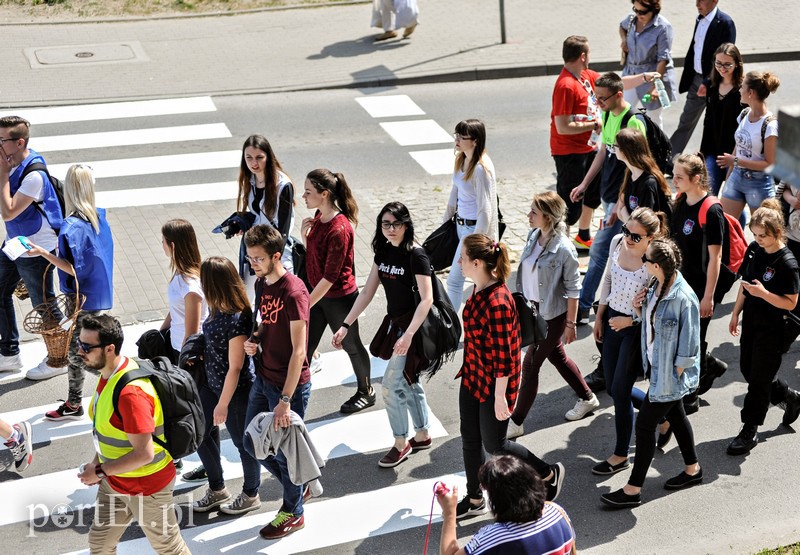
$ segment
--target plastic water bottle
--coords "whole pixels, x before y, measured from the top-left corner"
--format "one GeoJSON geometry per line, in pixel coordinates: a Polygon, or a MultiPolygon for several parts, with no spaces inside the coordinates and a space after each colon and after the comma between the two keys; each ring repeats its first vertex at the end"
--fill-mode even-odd
{"type": "Polygon", "coordinates": [[[661,78],[655,78],[654,82],[660,104],[661,104],[662,108],[670,108],[671,104],[669,97],[664,86],[663,82],[661,78]]]}
{"type": "MultiPolygon", "coordinates": [[[[595,129],[593,129],[589,139],[587,142],[587,145],[593,148],[597,148],[601,138],[600,133],[595,129]]],[[[571,121],[584,122],[590,122],[595,121],[595,117],[590,115],[582,114],[575,114],[570,117],[571,121]]]]}

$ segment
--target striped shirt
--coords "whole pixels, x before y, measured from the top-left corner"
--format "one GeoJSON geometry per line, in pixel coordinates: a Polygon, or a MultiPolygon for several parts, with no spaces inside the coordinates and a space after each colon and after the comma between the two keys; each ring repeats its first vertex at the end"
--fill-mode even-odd
{"type": "Polygon", "coordinates": [[[570,553],[575,540],[570,524],[554,503],[546,502],[540,519],[527,523],[497,522],[481,528],[464,548],[467,555],[565,555],[570,553]]]}

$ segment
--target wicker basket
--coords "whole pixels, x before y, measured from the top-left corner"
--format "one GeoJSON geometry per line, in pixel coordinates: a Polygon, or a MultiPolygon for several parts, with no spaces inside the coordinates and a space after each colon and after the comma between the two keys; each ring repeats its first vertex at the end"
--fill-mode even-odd
{"type": "MultiPolygon", "coordinates": [[[[75,276],[75,286],[76,292],[74,296],[62,293],[34,308],[23,320],[23,327],[28,333],[41,334],[45,343],[48,355],[47,364],[55,368],[66,366],[68,361],[69,348],[76,321],[85,300],[79,293],[79,283],[75,276]]],[[[43,299],[47,299],[46,294],[46,276],[51,264],[45,268],[43,283],[43,299]]]]}

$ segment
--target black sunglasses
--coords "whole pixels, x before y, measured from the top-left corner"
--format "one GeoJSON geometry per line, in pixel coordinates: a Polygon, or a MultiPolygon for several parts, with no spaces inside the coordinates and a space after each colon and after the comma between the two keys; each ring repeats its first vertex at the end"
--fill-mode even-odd
{"type": "Polygon", "coordinates": [[[641,260],[643,264],[649,262],[654,264],[657,262],[653,260],[648,258],[647,257],[646,253],[641,256],[641,260]]]}
{"type": "Polygon", "coordinates": [[[108,345],[103,343],[95,345],[91,345],[84,342],[80,340],[77,340],[77,344],[80,350],[88,354],[91,350],[98,348],[102,348],[108,345]]]}
{"type": "Polygon", "coordinates": [[[628,238],[635,243],[639,243],[643,239],[642,235],[630,232],[626,225],[624,223],[622,226],[622,232],[626,238],[628,238]]]}
{"type": "Polygon", "coordinates": [[[635,14],[640,15],[645,15],[651,12],[651,10],[650,8],[642,10],[639,10],[634,7],[633,6],[632,10],[635,14]]]}

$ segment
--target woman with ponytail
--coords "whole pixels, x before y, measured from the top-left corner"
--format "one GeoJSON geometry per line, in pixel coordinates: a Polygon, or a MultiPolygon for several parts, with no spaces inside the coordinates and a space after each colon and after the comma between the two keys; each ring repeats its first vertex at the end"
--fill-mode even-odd
{"type": "Polygon", "coordinates": [[[620,188],[617,210],[618,216],[623,223],[628,221],[632,212],[640,207],[650,208],[655,212],[663,212],[669,220],[672,214],[671,197],[671,190],[659,167],[653,158],[646,138],[638,129],[630,128],[624,128],[615,136],[615,143],[612,147],[618,159],[625,164],[626,168],[623,184],[620,188]]]}
{"type": "Polygon", "coordinates": [[[748,386],[741,413],[742,430],[726,449],[729,455],[747,454],[758,442],[757,427],[763,424],[770,402],[785,408],[783,424],[789,426],[800,416],[800,393],[789,389],[787,383],[774,379],[781,365],[785,315],[796,306],[800,289],[797,260],[785,244],[782,209],[777,199],[767,199],[752,215],[749,227],[756,240],[747,249],[741,269],[741,284],[730,320],[729,329],[732,336],[739,335],[739,318],[741,314],[740,367],[748,386]]]}
{"type": "Polygon", "coordinates": [[[670,239],[655,239],[641,258],[653,280],[650,287],[639,292],[633,299],[633,308],[641,322],[641,354],[650,384],[636,420],[636,451],[632,473],[627,483],[623,488],[601,496],[601,502],[615,508],[631,508],[641,504],[641,490],[656,449],[656,429],[660,420],[666,418],[676,438],[684,460],[685,468],[680,474],[666,481],[664,487],[668,490],[678,490],[700,483],[702,479],[702,471],[697,458],[692,427],[685,413],[682,398],[696,388],[698,383],[700,343],[699,332],[699,304],[696,296],[679,271],[681,256],[679,249],[670,239]]]}
{"type": "MultiPolygon", "coordinates": [[[[307,249],[306,270],[312,290],[310,296],[309,353],[314,353],[327,325],[334,333],[339,329],[358,296],[354,267],[354,234],[353,225],[357,224],[358,208],[349,186],[341,173],[333,173],[326,169],[315,169],[308,174],[305,182],[303,197],[308,208],[316,211],[314,216],[303,219],[301,233],[307,249]]],[[[341,406],[340,411],[345,414],[354,413],[374,405],[376,398],[370,382],[370,360],[359,334],[358,321],[354,320],[342,344],[349,357],[356,376],[357,392],[341,406]]]]}
{"type": "Polygon", "coordinates": [[[565,220],[567,205],[557,193],[549,191],[534,195],[528,216],[531,229],[522,256],[516,279],[516,289],[537,306],[539,311],[547,322],[547,336],[541,344],[527,349],[522,365],[522,379],[518,399],[508,426],[508,436],[513,438],[523,434],[523,423],[534,402],[538,392],[539,374],[545,360],[549,360],[578,397],[577,404],[564,416],[569,420],[579,420],[599,406],[599,401],[586,384],[576,364],[565,354],[564,345],[575,341],[580,278],[577,254],[566,232],[565,220]]]}
{"type": "MultiPolygon", "coordinates": [[[[468,299],[463,312],[464,332],[464,362],[457,376],[461,378],[459,397],[460,428],[468,491],[456,508],[456,519],[484,511],[486,506],[480,487],[479,470],[484,461],[484,450],[491,455],[512,454],[533,467],[546,484],[548,501],[555,500],[562,486],[565,471],[562,464],[549,465],[522,446],[509,440],[506,433],[511,412],[515,404],[520,376],[519,354],[521,343],[516,305],[511,293],[505,283],[511,271],[507,247],[484,234],[471,234],[463,239],[458,263],[464,275],[475,283],[473,293],[468,299]]],[[[550,193],[563,205],[563,200],[555,193],[550,193]]],[[[573,317],[577,308],[574,304],[573,317]]]]}

